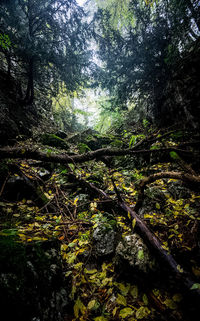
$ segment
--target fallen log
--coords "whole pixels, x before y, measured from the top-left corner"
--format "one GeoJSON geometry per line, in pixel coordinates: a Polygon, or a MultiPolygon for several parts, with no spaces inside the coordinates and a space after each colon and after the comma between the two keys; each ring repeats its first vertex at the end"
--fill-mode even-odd
{"type": "Polygon", "coordinates": [[[95,160],[93,159],[100,160],[104,156],[124,156],[128,155],[149,154],[156,154],[162,152],[168,153],[172,151],[176,152],[180,154],[186,154],[190,155],[191,153],[190,151],[184,150],[177,148],[173,147],[156,149],[135,149],[135,147],[128,149],[123,149],[113,148],[115,149],[107,148],[103,148],[93,151],[82,154],[72,155],[65,153],[58,154],[51,152],[45,152],[41,151],[38,147],[34,149],[34,147],[31,148],[27,147],[5,147],[0,149],[0,159],[7,159],[5,158],[14,159],[30,159],[43,161],[48,162],[65,164],[74,163],[82,163],[88,161],[95,160]]]}
{"type": "Polygon", "coordinates": [[[99,196],[103,197],[103,199],[110,201],[113,206],[116,206],[122,210],[125,214],[128,220],[130,214],[133,221],[134,219],[134,231],[138,233],[142,238],[150,250],[159,260],[162,265],[168,268],[171,273],[177,281],[182,286],[192,295],[193,295],[194,299],[199,301],[200,297],[200,289],[194,286],[195,283],[189,273],[183,270],[173,257],[173,256],[166,251],[162,246],[162,245],[155,235],[139,217],[136,212],[129,207],[122,199],[117,201],[112,199],[103,191],[95,186],[95,185],[75,176],[73,173],[67,174],[73,181],[77,181],[83,187],[90,190],[93,193],[99,196]]]}

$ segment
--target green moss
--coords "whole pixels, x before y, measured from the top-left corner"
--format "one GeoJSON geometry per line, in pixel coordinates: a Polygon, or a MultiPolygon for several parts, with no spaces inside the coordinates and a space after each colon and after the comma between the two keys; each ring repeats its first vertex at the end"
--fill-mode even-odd
{"type": "Polygon", "coordinates": [[[67,149],[69,148],[69,146],[65,141],[65,140],[59,137],[54,134],[49,134],[45,133],[47,134],[43,134],[41,138],[41,142],[45,145],[46,145],[58,148],[67,149]]]}

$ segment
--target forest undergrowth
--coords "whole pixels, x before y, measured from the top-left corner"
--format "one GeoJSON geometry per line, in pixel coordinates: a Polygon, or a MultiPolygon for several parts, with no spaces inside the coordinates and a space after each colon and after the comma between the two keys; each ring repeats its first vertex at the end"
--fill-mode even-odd
{"type": "MultiPolygon", "coordinates": [[[[191,298],[193,293],[200,290],[200,257],[199,240],[200,178],[198,170],[199,154],[199,138],[189,131],[179,129],[155,130],[144,128],[137,134],[126,131],[120,136],[107,135],[111,144],[102,147],[103,152],[96,153],[84,143],[74,143],[70,145],[70,154],[64,150],[39,144],[30,140],[19,143],[15,148],[0,148],[2,186],[0,190],[1,220],[1,236],[12,236],[20,243],[45,242],[54,239],[59,241],[64,275],[70,287],[71,310],[67,311],[64,320],[98,321],[115,320],[193,320],[197,307],[191,298]],[[100,226],[108,231],[115,231],[119,240],[140,231],[137,227],[138,222],[129,211],[123,212],[119,205],[124,203],[132,210],[136,210],[138,216],[160,243],[165,252],[175,258],[177,265],[177,273],[191,276],[194,281],[189,290],[181,287],[181,283],[155,255],[156,270],[149,274],[141,273],[129,267],[128,263],[119,268],[116,263],[114,251],[111,255],[98,256],[94,239],[94,232],[100,226]],[[34,188],[34,193],[23,196],[17,189],[15,201],[9,196],[8,183],[12,179],[25,181],[29,187],[34,188]],[[85,156],[86,160],[79,162],[77,155],[85,156]],[[63,162],[59,161],[54,155],[63,155],[63,162]],[[44,152],[49,162],[40,156],[44,152]],[[27,156],[30,149],[35,157],[27,156]],[[108,150],[113,151],[113,155],[109,156],[108,150]],[[119,140],[121,154],[118,153],[119,140]]],[[[144,257],[143,250],[138,250],[137,258],[142,261],[144,257]]]]}

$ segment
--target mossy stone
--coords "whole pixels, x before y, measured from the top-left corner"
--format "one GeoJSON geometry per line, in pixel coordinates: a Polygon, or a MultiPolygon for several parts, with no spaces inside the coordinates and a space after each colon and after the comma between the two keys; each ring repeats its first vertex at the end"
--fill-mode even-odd
{"type": "Polygon", "coordinates": [[[50,134],[46,133],[41,136],[41,141],[44,145],[48,145],[48,146],[64,149],[69,149],[69,145],[65,142],[65,140],[59,137],[54,134],[50,134]]]}

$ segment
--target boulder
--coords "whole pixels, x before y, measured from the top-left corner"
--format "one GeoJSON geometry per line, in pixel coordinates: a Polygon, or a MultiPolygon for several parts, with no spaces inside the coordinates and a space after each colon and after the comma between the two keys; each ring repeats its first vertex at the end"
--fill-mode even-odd
{"type": "Polygon", "coordinates": [[[120,267],[124,268],[133,270],[147,274],[147,273],[152,271],[156,269],[156,264],[154,259],[149,252],[148,248],[147,247],[144,243],[140,236],[136,234],[131,234],[133,235],[128,235],[123,238],[119,243],[116,249],[116,254],[115,261],[117,266],[120,267]]]}
{"type": "Polygon", "coordinates": [[[99,223],[97,227],[95,229],[93,233],[94,251],[95,256],[96,256],[100,257],[109,255],[114,254],[115,249],[116,245],[116,238],[117,234],[112,227],[108,224],[99,223]]]}
{"type": "Polygon", "coordinates": [[[40,141],[43,143],[41,144],[47,145],[53,147],[64,149],[69,149],[69,145],[65,142],[65,140],[59,137],[54,134],[50,134],[46,133],[41,136],[40,141]]]}

